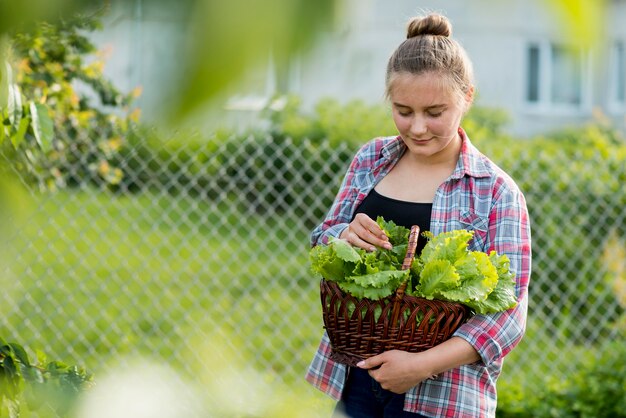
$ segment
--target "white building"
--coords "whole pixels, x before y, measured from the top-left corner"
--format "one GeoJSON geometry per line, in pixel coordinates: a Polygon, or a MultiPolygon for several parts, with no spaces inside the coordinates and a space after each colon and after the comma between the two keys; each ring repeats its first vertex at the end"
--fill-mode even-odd
{"type": "MultiPolygon", "coordinates": [[[[374,103],[383,101],[384,73],[388,57],[405,36],[405,26],[408,19],[421,11],[436,11],[444,14],[452,21],[455,38],[465,47],[474,65],[479,105],[502,108],[511,116],[510,132],[519,136],[527,136],[591,120],[596,110],[610,117],[622,128],[626,125],[626,0],[608,0],[601,21],[601,39],[590,48],[581,47],[543,0],[429,0],[349,0],[343,3],[343,12],[332,30],[319,35],[313,51],[293,58],[286,68],[276,68],[268,50],[268,64],[258,67],[255,77],[233,97],[228,106],[234,118],[244,120],[265,104],[276,93],[294,93],[301,97],[306,108],[311,107],[321,98],[330,96],[345,101],[357,98],[374,103]]],[[[148,120],[156,97],[150,93],[163,88],[161,74],[167,73],[176,62],[176,48],[167,47],[181,41],[180,24],[184,15],[149,7],[148,1],[134,0],[116,5],[103,33],[97,37],[104,43],[113,41],[115,50],[108,65],[109,74],[123,89],[142,84],[145,91],[140,103],[148,120]]]]}

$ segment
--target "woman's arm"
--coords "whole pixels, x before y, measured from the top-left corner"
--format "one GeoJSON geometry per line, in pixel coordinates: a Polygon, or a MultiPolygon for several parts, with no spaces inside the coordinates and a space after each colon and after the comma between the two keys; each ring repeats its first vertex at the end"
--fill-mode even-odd
{"type": "Polygon", "coordinates": [[[453,335],[463,339],[473,346],[480,356],[483,363],[487,366],[507,355],[519,342],[525,333],[528,304],[528,287],[531,270],[531,239],[529,218],[524,197],[518,189],[509,187],[502,187],[491,213],[485,251],[488,252],[493,250],[501,254],[506,254],[510,261],[510,270],[515,273],[516,283],[515,287],[518,303],[516,307],[503,312],[485,315],[475,315],[459,327],[453,335]]]}

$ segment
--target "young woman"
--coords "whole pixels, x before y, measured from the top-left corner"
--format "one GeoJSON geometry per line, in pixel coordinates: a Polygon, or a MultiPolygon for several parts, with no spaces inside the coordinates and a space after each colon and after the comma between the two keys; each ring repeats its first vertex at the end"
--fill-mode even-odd
{"type": "Polygon", "coordinates": [[[375,221],[378,215],[406,227],[416,224],[434,234],[457,229],[473,230],[475,234],[469,249],[487,252],[494,250],[511,258],[510,268],[516,275],[517,308],[491,315],[476,315],[460,327],[449,340],[424,352],[414,353],[392,350],[370,358],[353,368],[331,361],[328,336],[324,336],[305,378],[313,385],[339,401],[336,416],[366,417],[494,417],[496,407],[496,381],[502,369],[503,359],[520,341],[525,331],[527,308],[527,292],[531,263],[530,226],[524,197],[512,179],[474,147],[461,127],[462,118],[471,106],[474,93],[472,67],[463,49],[451,36],[451,24],[444,16],[434,14],[409,21],[407,38],[392,55],[387,65],[386,90],[399,136],[378,138],[364,145],[353,159],[336,198],[326,218],[311,234],[312,245],[327,243],[329,237],[338,237],[357,247],[372,250],[376,247],[389,247],[389,242],[375,221]]]}

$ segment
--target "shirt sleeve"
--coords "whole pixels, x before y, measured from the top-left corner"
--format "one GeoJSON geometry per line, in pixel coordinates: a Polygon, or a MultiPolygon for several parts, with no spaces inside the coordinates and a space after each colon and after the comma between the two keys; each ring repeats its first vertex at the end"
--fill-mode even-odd
{"type": "Polygon", "coordinates": [[[485,247],[488,251],[494,250],[509,257],[511,271],[515,273],[516,279],[515,289],[518,300],[517,306],[506,311],[493,314],[473,316],[455,332],[454,336],[461,337],[470,343],[477,351],[486,366],[503,358],[519,343],[525,333],[528,304],[528,287],[531,269],[531,241],[529,217],[524,196],[517,188],[503,187],[490,214],[488,230],[488,237],[485,247]]]}
{"type": "Polygon", "coordinates": [[[327,244],[330,237],[338,237],[348,225],[351,220],[354,208],[354,205],[359,193],[359,188],[356,183],[357,175],[362,165],[362,156],[366,153],[365,149],[370,144],[366,144],[354,157],[343,179],[339,190],[332,205],[323,222],[314,229],[311,234],[311,245],[327,244]]]}

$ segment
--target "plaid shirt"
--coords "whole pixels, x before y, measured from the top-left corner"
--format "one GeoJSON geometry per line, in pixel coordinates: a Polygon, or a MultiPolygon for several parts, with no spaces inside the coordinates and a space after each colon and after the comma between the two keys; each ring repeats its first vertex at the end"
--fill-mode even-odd
{"type": "MultiPolygon", "coordinates": [[[[528,301],[528,286],[531,264],[530,225],[524,196],[510,177],[474,147],[464,131],[459,129],[463,142],[458,162],[452,175],[438,188],[433,202],[430,229],[433,234],[459,229],[475,230],[469,249],[487,252],[494,250],[509,257],[511,271],[516,272],[517,307],[505,312],[487,315],[474,315],[453,334],[468,341],[480,355],[481,361],[449,370],[436,378],[423,381],[405,394],[404,410],[432,417],[494,417],[496,408],[496,381],[502,369],[503,359],[520,341],[525,330],[528,301]]],[[[406,148],[400,137],[376,138],[363,146],[352,161],[336,198],[325,220],[311,234],[311,244],[327,243],[329,236],[337,237],[348,225],[356,209],[368,194],[399,160],[406,148]]],[[[321,343],[306,375],[307,381],[336,400],[340,400],[346,377],[346,366],[330,360],[330,342],[325,332],[321,343]]]]}

